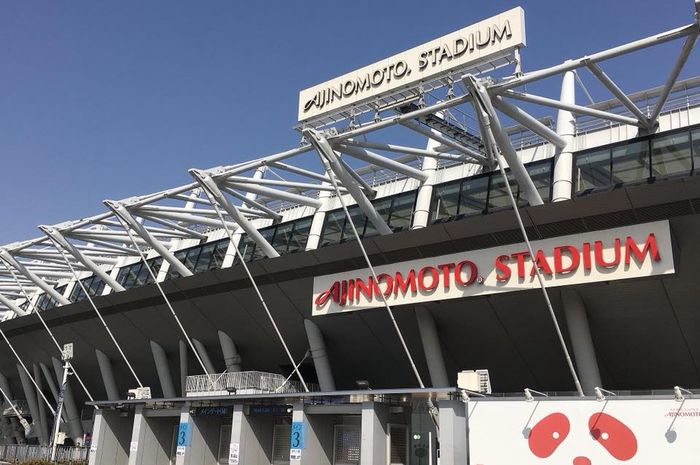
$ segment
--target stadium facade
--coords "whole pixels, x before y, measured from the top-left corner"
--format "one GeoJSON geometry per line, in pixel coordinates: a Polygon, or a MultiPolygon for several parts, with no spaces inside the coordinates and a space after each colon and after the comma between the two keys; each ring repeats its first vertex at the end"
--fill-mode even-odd
{"type": "Polygon", "coordinates": [[[700,77],[678,80],[698,36],[698,2],[691,22],[685,26],[536,71],[522,72],[521,53],[526,41],[524,11],[516,8],[299,93],[299,147],[233,165],[191,171],[191,184],[105,204],[104,214],[41,228],[41,237],[0,247],[0,303],[4,308],[0,366],[2,457],[47,454],[55,437],[66,443],[57,453],[88,459],[91,464],[353,464],[692,463],[699,452],[700,408],[691,389],[700,386],[700,318],[697,311],[700,219],[700,77]],[[642,91],[627,93],[603,68],[607,61],[670,42],[679,47],[666,81],[642,91]],[[576,94],[587,90],[581,76],[587,71],[613,98],[584,106],[576,94]],[[527,85],[546,79],[557,84],[557,96],[529,94],[527,85]],[[551,116],[533,117],[534,108],[546,108],[551,116]],[[398,127],[410,136],[395,141],[398,127]],[[56,411],[63,420],[52,432],[56,411]]]}

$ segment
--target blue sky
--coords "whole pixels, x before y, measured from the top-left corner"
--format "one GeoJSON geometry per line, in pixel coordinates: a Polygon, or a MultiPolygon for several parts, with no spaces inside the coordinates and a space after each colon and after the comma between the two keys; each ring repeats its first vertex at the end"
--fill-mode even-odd
{"type": "MultiPolygon", "coordinates": [[[[0,6],[0,244],[38,236],[36,226],[79,218],[105,211],[100,201],[147,193],[190,182],[186,169],[228,164],[283,150],[298,144],[299,136],[293,131],[299,90],[411,47],[517,5],[525,8],[528,46],[523,52],[524,70],[533,70],[693,22],[692,0],[536,1],[346,1],[118,1],[79,0],[61,1],[4,0],[0,6]]],[[[682,43],[677,42],[603,66],[627,90],[632,91],[662,84],[682,43]]],[[[680,77],[700,75],[700,61],[695,50],[680,77]]],[[[536,91],[555,97],[557,82],[542,84],[536,91]]],[[[596,99],[609,96],[584,75],[596,99]]]]}

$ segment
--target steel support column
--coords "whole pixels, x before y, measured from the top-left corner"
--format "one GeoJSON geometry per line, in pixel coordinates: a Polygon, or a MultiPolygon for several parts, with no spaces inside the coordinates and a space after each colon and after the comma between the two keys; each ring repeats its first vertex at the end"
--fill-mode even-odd
{"type": "Polygon", "coordinates": [[[176,258],[174,254],[158,240],[142,225],[135,219],[124,205],[118,202],[108,200],[103,203],[120,218],[139,236],[149,245],[182,276],[192,276],[193,273],[180,261],[176,258]]]}
{"type": "Polygon", "coordinates": [[[581,384],[583,389],[586,394],[593,394],[594,388],[603,386],[596,357],[595,348],[592,339],[585,306],[580,296],[575,290],[563,289],[561,295],[567,326],[577,368],[580,375],[581,384]]]}
{"type": "Polygon", "coordinates": [[[32,424],[33,424],[38,438],[41,445],[48,445],[48,435],[44,429],[44,425],[41,424],[39,408],[37,400],[37,396],[33,386],[27,374],[24,370],[22,366],[18,364],[17,368],[23,390],[32,418],[32,424]]]}
{"type": "MultiPolygon", "coordinates": [[[[437,158],[422,156],[422,170],[427,176],[426,181],[418,188],[414,211],[413,222],[410,229],[417,229],[427,227],[430,221],[430,208],[432,200],[433,188],[436,182],[437,169],[439,162],[437,158]]],[[[432,151],[440,144],[436,139],[428,138],[426,149],[432,151]]]]}
{"type": "Polygon", "coordinates": [[[22,309],[18,306],[11,300],[1,293],[0,294],[0,302],[6,307],[17,315],[22,316],[26,315],[30,313],[22,309]]]}
{"type": "Polygon", "coordinates": [[[308,141],[313,145],[321,157],[333,172],[354,199],[358,206],[364,213],[380,234],[385,235],[389,235],[393,232],[379,214],[361,189],[357,182],[342,166],[337,156],[329,143],[323,135],[315,130],[307,129],[303,133],[308,141]]]}
{"type": "MultiPolygon", "coordinates": [[[[559,149],[555,152],[553,177],[552,196],[552,202],[557,202],[571,199],[573,187],[573,145],[575,133],[575,117],[573,113],[564,109],[560,109],[557,114],[556,133],[567,143],[564,147],[559,149]]],[[[561,102],[571,105],[575,104],[575,78],[574,71],[567,71],[563,77],[560,98],[561,102]]]]}
{"type": "Polygon", "coordinates": [[[315,323],[308,319],[304,319],[304,324],[314,365],[321,390],[321,391],[326,392],[336,391],[335,384],[322,332],[315,323]]]}
{"type": "Polygon", "coordinates": [[[199,340],[192,338],[192,342],[207,370],[211,374],[217,373],[217,371],[211,360],[205,347],[199,340]]]}
{"type": "Polygon", "coordinates": [[[45,281],[30,270],[14,258],[8,250],[4,249],[0,249],[0,258],[7,263],[8,266],[12,266],[28,279],[45,292],[60,304],[65,305],[72,303],[57,291],[45,281]]]}
{"type": "Polygon", "coordinates": [[[323,190],[319,192],[319,198],[322,202],[321,207],[317,209],[313,216],[305,248],[305,250],[314,250],[318,248],[323,230],[326,214],[330,207],[331,192],[323,190]]]}
{"type": "Polygon", "coordinates": [[[473,76],[469,75],[464,80],[465,85],[469,88],[474,97],[473,101],[475,106],[479,106],[481,110],[487,114],[490,120],[490,130],[501,154],[508,164],[510,170],[519,186],[524,197],[530,205],[534,206],[544,204],[539,193],[513,146],[509,138],[503,129],[491,102],[491,98],[486,90],[473,76]]]}

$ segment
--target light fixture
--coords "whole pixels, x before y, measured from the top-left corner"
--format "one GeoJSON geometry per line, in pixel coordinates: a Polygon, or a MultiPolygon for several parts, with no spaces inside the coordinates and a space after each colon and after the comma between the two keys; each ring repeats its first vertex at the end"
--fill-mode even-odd
{"type": "Polygon", "coordinates": [[[358,388],[362,390],[371,390],[371,388],[368,380],[357,380],[355,381],[358,388]]]}
{"type": "Polygon", "coordinates": [[[526,401],[530,402],[534,400],[534,396],[532,395],[533,393],[543,397],[547,397],[549,396],[545,393],[528,388],[525,388],[524,391],[526,401]]]}
{"type": "Polygon", "coordinates": [[[692,392],[690,390],[682,388],[678,386],[674,386],[673,391],[675,400],[680,402],[685,400],[686,397],[683,395],[684,393],[690,395],[688,396],[692,396],[692,392]]]}
{"type": "Polygon", "coordinates": [[[598,387],[594,387],[594,391],[595,395],[597,401],[603,401],[607,400],[605,394],[608,394],[612,396],[616,396],[617,394],[611,391],[598,387]]]}

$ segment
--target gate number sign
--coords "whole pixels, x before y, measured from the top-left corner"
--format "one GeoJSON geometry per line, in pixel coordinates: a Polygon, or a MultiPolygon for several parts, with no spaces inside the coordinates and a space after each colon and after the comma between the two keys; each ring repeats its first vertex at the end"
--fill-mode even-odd
{"type": "Polygon", "coordinates": [[[181,422],[179,425],[177,440],[177,446],[186,447],[190,445],[190,438],[191,438],[190,434],[189,423],[185,422],[181,422]]]}
{"type": "Polygon", "coordinates": [[[305,439],[304,435],[305,431],[304,424],[303,422],[293,422],[291,430],[290,447],[292,449],[303,449],[305,446],[305,439]]]}

